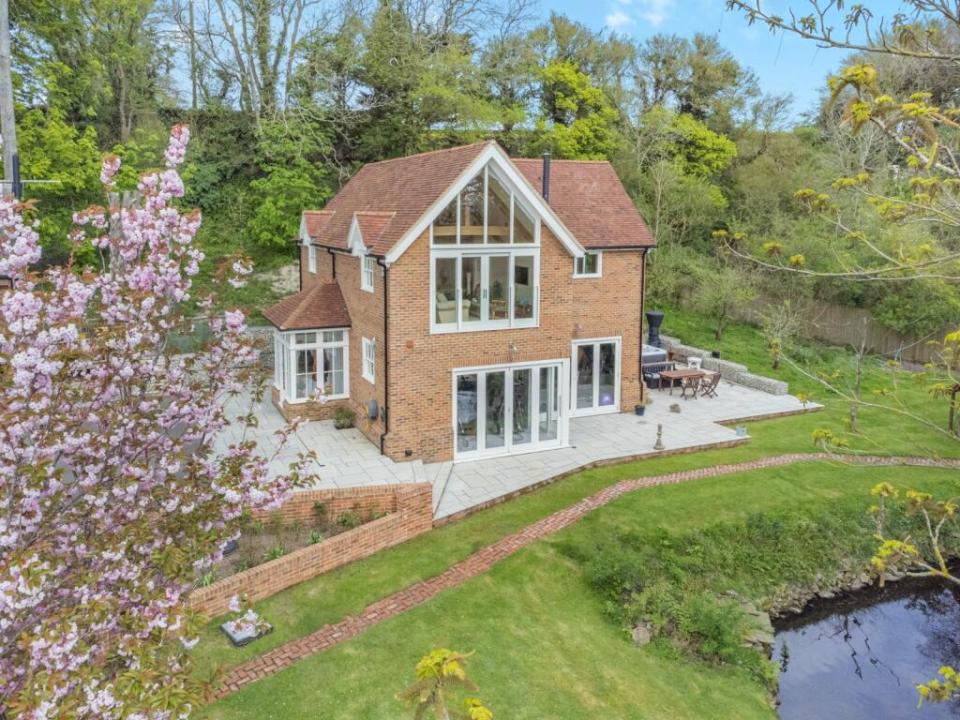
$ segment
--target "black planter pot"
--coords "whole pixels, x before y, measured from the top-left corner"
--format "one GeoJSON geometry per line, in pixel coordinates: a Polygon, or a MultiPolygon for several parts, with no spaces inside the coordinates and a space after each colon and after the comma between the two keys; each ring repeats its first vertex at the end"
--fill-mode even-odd
{"type": "Polygon", "coordinates": [[[643,416],[645,413],[645,406],[643,405],[635,405],[635,414],[638,416],[643,416]]]}
{"type": "Polygon", "coordinates": [[[645,313],[648,325],[648,344],[654,347],[663,348],[662,341],[660,337],[660,327],[664,318],[664,312],[656,310],[652,310],[645,313]]]}

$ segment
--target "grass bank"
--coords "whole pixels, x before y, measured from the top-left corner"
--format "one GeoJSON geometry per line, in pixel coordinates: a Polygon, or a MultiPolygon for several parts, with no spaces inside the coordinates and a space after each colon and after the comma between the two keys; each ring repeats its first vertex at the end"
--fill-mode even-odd
{"type": "MultiPolygon", "coordinates": [[[[720,523],[746,522],[755,513],[787,513],[867,507],[869,487],[882,480],[913,484],[939,493],[955,489],[956,471],[909,468],[865,468],[820,461],[634,492],[592,513],[570,528],[521,551],[484,574],[330,651],[315,655],[204,710],[202,718],[369,718],[404,717],[404,711],[392,696],[410,682],[414,662],[436,645],[478,651],[471,670],[489,706],[501,716],[515,718],[588,718],[600,713],[609,718],[696,718],[709,717],[774,718],[767,691],[751,671],[732,663],[720,665],[699,661],[665,643],[635,648],[617,620],[611,618],[607,599],[593,589],[586,559],[613,539],[628,533],[659,535],[703,531],[720,523]]],[[[742,578],[737,586],[746,592],[753,586],[742,578]]]]}

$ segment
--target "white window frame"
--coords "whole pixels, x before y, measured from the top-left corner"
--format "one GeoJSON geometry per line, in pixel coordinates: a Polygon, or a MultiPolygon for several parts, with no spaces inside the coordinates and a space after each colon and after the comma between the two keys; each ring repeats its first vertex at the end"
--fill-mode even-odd
{"type": "Polygon", "coordinates": [[[435,243],[433,231],[434,221],[430,222],[430,329],[433,334],[539,327],[540,293],[540,241],[541,217],[520,198],[520,193],[508,179],[494,169],[492,172],[496,179],[510,194],[509,241],[501,243],[489,243],[487,227],[488,186],[491,169],[489,163],[481,169],[484,187],[484,230],[482,243],[461,244],[460,239],[461,198],[462,190],[455,197],[457,208],[457,230],[455,243],[435,243]],[[489,257],[498,256],[509,256],[509,271],[510,285],[508,292],[509,317],[504,320],[489,320],[489,257]],[[481,286],[484,294],[480,320],[467,322],[462,319],[463,293],[459,285],[462,274],[463,257],[481,256],[481,286]],[[457,286],[455,304],[455,321],[451,323],[437,323],[436,295],[436,262],[437,258],[455,258],[457,286]],[[533,256],[532,298],[532,318],[515,318],[515,263],[518,256],[533,256]],[[518,201],[526,214],[533,222],[533,241],[528,243],[513,243],[515,211],[518,201]]]}
{"type": "Polygon", "coordinates": [[[370,383],[375,385],[376,379],[376,341],[373,339],[362,337],[362,377],[370,383]]]}
{"type": "Polygon", "coordinates": [[[297,365],[297,353],[304,350],[317,352],[315,385],[321,386],[326,369],[323,350],[328,349],[342,349],[343,365],[343,392],[322,396],[326,401],[349,398],[349,328],[324,328],[321,329],[274,331],[274,386],[287,404],[299,404],[314,400],[314,397],[297,397],[296,391],[297,365]],[[316,335],[313,342],[297,342],[297,335],[312,333],[316,335]],[[340,340],[325,339],[325,333],[329,333],[342,332],[340,340]]]}
{"type": "Polygon", "coordinates": [[[586,251],[583,257],[574,257],[573,261],[574,265],[573,278],[597,278],[602,277],[602,265],[603,255],[602,251],[586,251]],[[588,255],[595,255],[597,260],[596,271],[591,273],[583,272],[588,255]]]}
{"type": "MultiPolygon", "coordinates": [[[[505,455],[517,455],[569,447],[569,403],[564,396],[565,389],[570,389],[566,380],[570,372],[569,360],[555,359],[553,360],[499,364],[452,369],[452,420],[454,461],[459,462],[505,455]],[[539,422],[531,423],[531,442],[516,447],[510,437],[506,438],[503,447],[499,448],[460,451],[457,447],[457,380],[459,376],[478,374],[477,413],[480,414],[480,399],[485,393],[487,372],[505,371],[505,407],[504,426],[513,427],[513,403],[506,400],[513,395],[513,371],[519,369],[530,369],[538,374],[543,367],[558,367],[558,421],[557,436],[554,440],[539,441],[539,422]]],[[[539,414],[539,380],[531,384],[531,402],[539,414]]],[[[485,444],[485,423],[478,420],[478,447],[485,444]]]]}
{"type": "Polygon", "coordinates": [[[622,340],[621,336],[611,337],[587,338],[574,340],[571,344],[569,400],[571,417],[585,416],[620,412],[621,396],[621,383],[623,370],[622,363],[622,340]],[[582,345],[592,345],[596,348],[601,344],[614,344],[616,365],[614,400],[613,405],[601,406],[598,401],[599,385],[598,379],[599,373],[599,352],[594,351],[593,364],[593,373],[595,389],[593,406],[586,408],[577,408],[577,348],[582,345]]]}
{"type": "Polygon", "coordinates": [[[375,262],[375,257],[368,255],[361,256],[360,269],[361,274],[360,285],[362,290],[372,293],[374,292],[375,262]]]}
{"type": "Polygon", "coordinates": [[[317,270],[317,266],[316,247],[311,243],[307,245],[308,265],[308,271],[312,274],[316,274],[317,270]]]}

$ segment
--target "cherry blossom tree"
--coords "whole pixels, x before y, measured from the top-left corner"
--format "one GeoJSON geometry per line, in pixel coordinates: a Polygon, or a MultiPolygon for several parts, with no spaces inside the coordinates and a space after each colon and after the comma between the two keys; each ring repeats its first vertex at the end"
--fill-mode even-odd
{"type": "MultiPolygon", "coordinates": [[[[106,157],[101,177],[109,204],[76,212],[73,244],[90,243],[99,252],[100,268],[79,268],[73,261],[40,274],[30,271],[41,255],[32,206],[0,198],[0,274],[12,278],[12,288],[0,291],[0,710],[10,718],[127,718],[158,720],[186,717],[204,699],[205,685],[190,676],[190,655],[201,619],[188,611],[185,600],[197,575],[218,560],[226,543],[237,537],[243,512],[275,506],[291,486],[300,482],[304,457],[280,477],[268,471],[269,462],[245,431],[238,442],[218,451],[216,437],[232,421],[246,430],[257,423],[254,413],[228,419],[224,401],[252,387],[255,400],[263,396],[263,381],[241,311],[218,310],[212,297],[196,299],[212,332],[187,352],[176,351],[173,339],[189,330],[192,320],[182,311],[203,254],[192,244],[201,220],[198,212],[182,212],[176,204],[184,189],[177,169],[184,157],[190,131],[181,125],[172,130],[164,169],[142,176],[137,193],[121,200],[112,185],[120,160],[106,157]]],[[[251,266],[238,258],[224,274],[224,282],[242,283],[251,266]]]]}

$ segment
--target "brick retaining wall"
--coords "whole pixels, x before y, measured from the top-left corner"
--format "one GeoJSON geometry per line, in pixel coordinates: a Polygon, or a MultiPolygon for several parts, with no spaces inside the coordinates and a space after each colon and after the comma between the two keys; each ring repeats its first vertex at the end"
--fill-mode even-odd
{"type": "Polygon", "coordinates": [[[226,613],[231,596],[245,594],[253,603],[328,571],[401,543],[432,529],[432,486],[428,483],[297,492],[279,511],[282,517],[292,520],[313,516],[313,503],[324,502],[332,519],[337,517],[336,507],[342,512],[357,506],[361,512],[389,512],[385,516],[320,542],[297,550],[275,560],[269,561],[193,591],[188,599],[191,608],[211,617],[226,613]]]}

